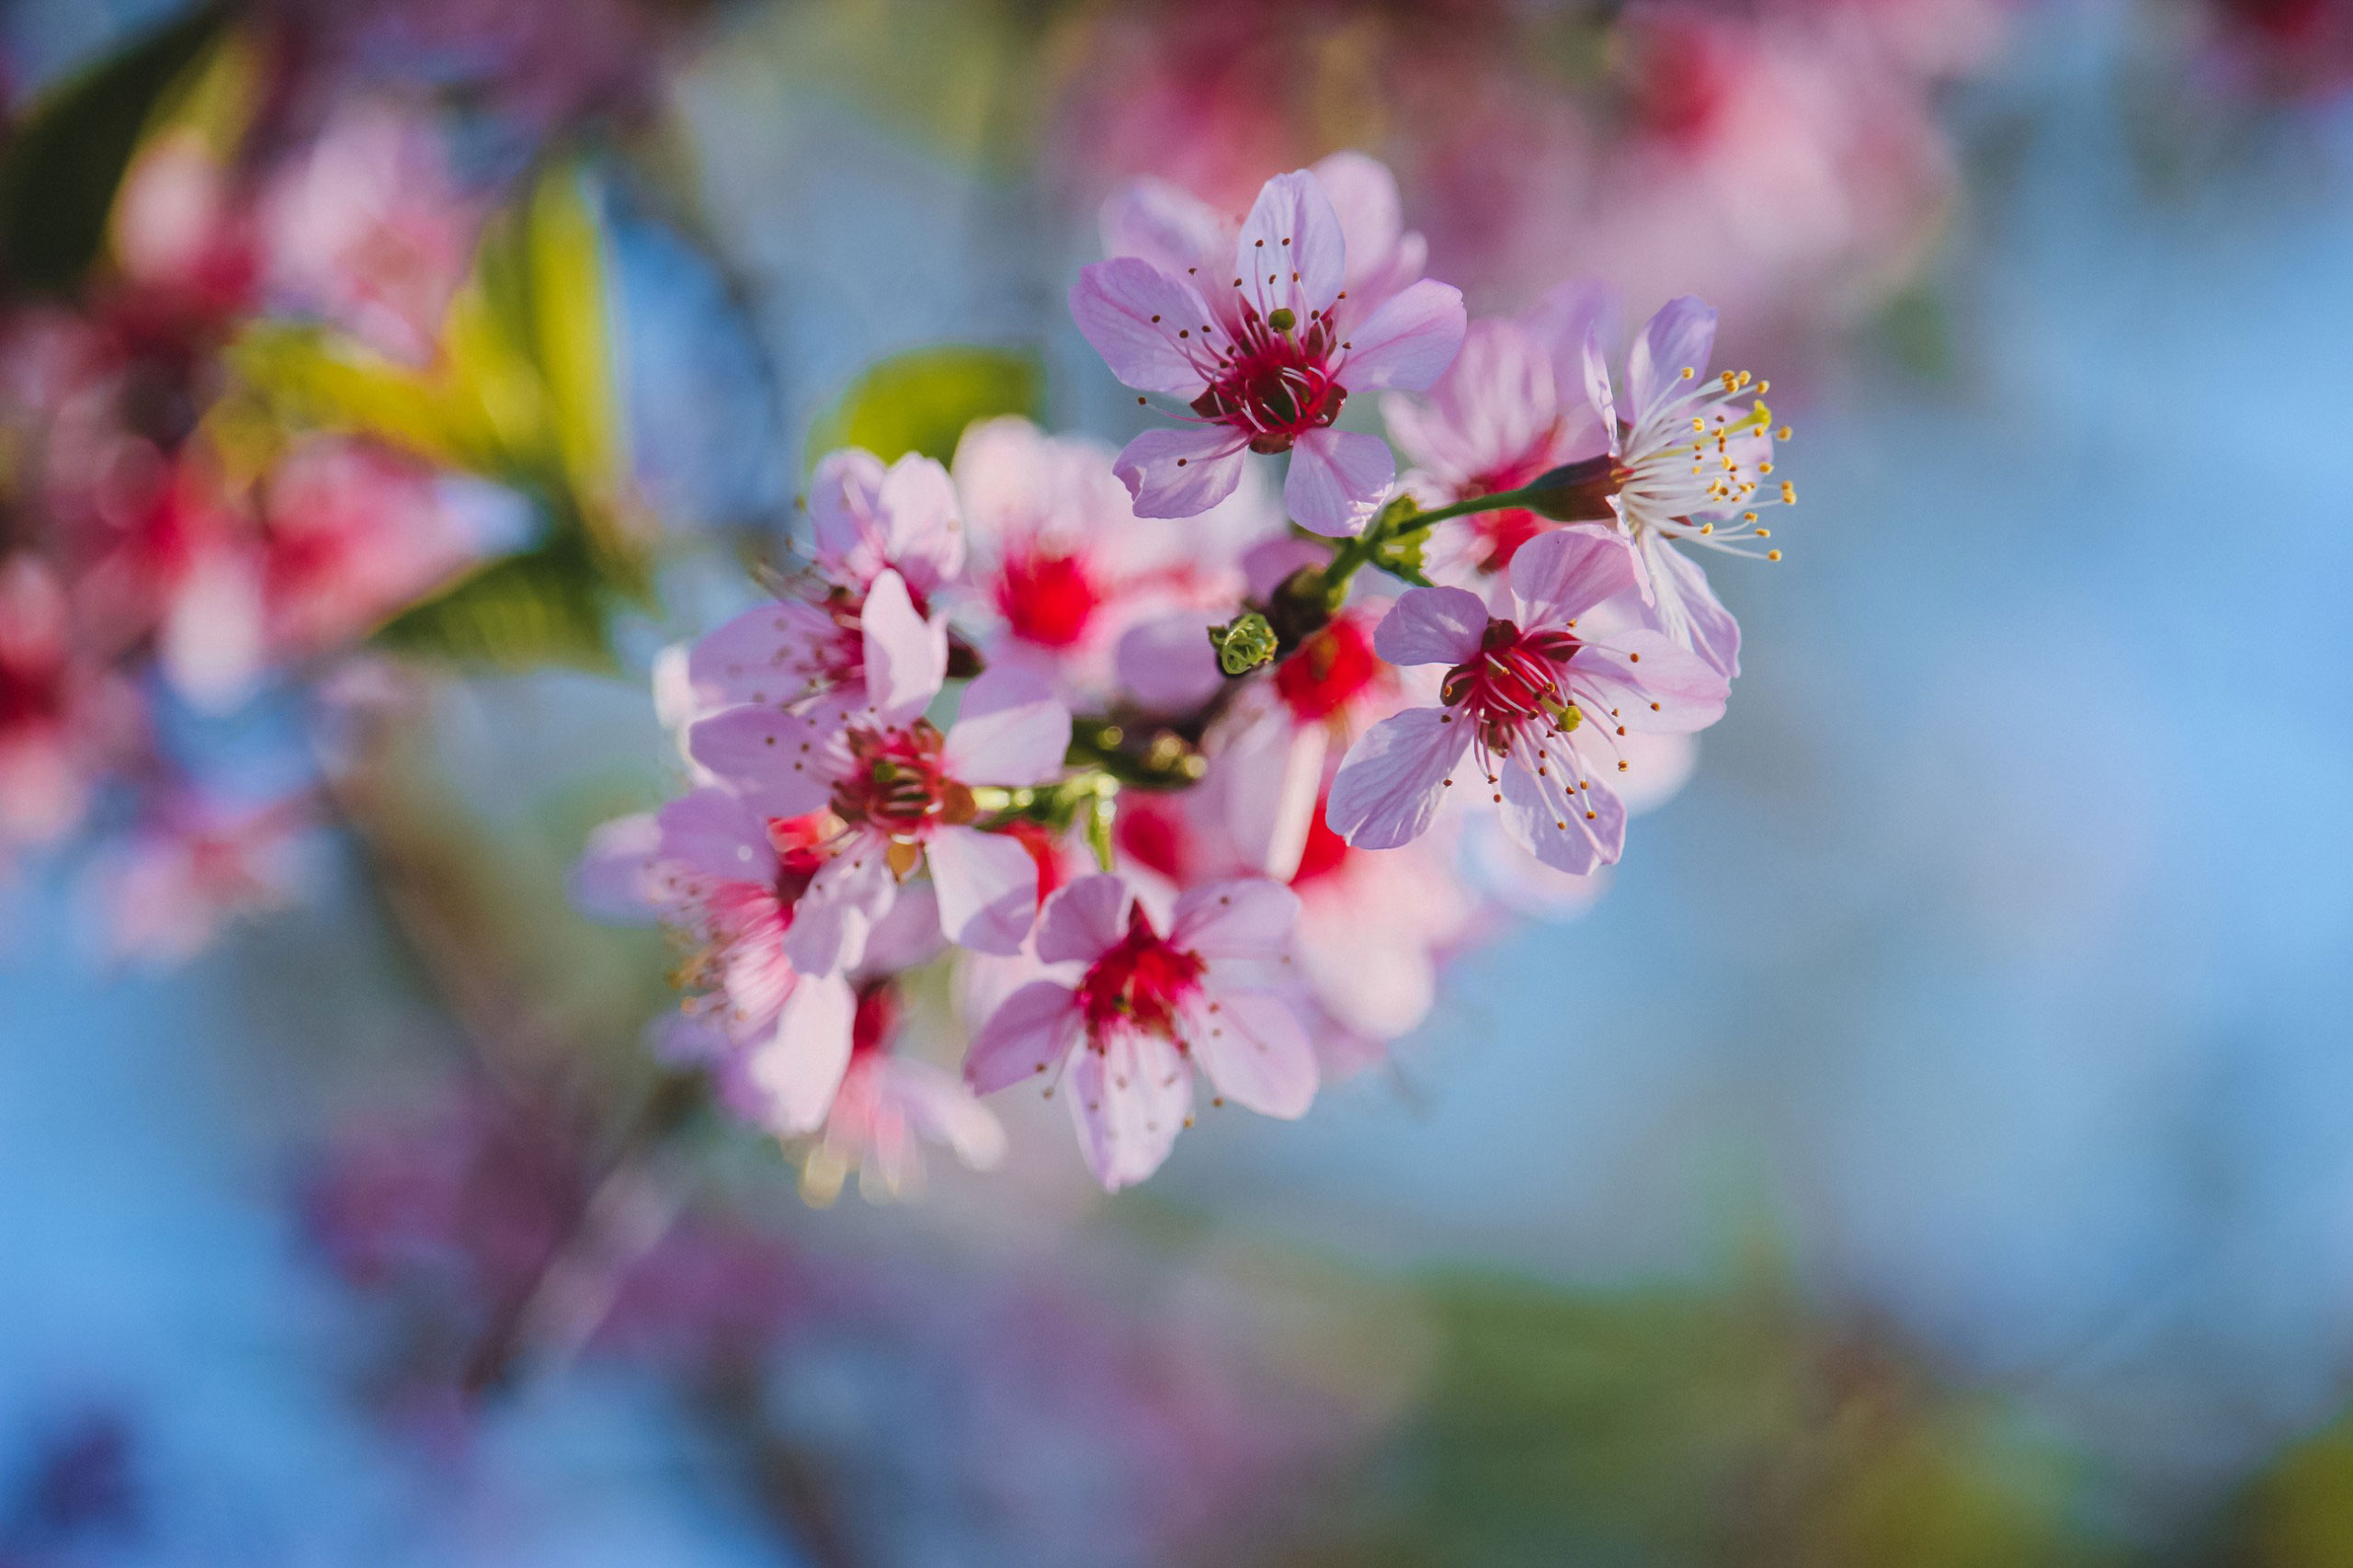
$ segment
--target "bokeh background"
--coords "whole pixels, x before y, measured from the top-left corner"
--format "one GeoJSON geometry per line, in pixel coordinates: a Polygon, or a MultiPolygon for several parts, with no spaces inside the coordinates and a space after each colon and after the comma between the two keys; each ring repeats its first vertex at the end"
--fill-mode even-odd
{"type": "Polygon", "coordinates": [[[676,0],[293,0],[252,6],[17,0],[0,26],[11,529],[37,483],[105,491],[116,471],[75,473],[76,321],[113,333],[108,408],[200,400],[265,462],[319,433],[367,443],[510,564],[373,626],[359,657],[291,638],[257,674],[190,632],[138,775],[84,801],[75,833],[0,838],[0,1563],[1053,1565],[2353,1563],[2353,449],[2333,400],[2353,355],[2353,16],[2336,0],[1802,0],[1619,6],[676,0]],[[978,1176],[939,1160],[914,1202],[806,1204],[780,1152],[749,1130],[680,1108],[639,1037],[668,996],[661,944],[571,914],[563,877],[591,824],[660,798],[672,775],[646,678],[655,651],[745,602],[745,555],[782,524],[813,443],[926,428],[942,386],[1117,437],[1131,415],[1062,304],[1112,183],[1152,171],[1238,206],[1264,176],[1347,146],[1390,160],[1439,275],[1502,311],[1573,275],[1611,278],[1637,310],[1698,290],[1798,421],[1787,562],[1718,580],[1748,631],[1737,700],[1594,908],[1470,949],[1395,1062],[1328,1091],[1303,1124],[1210,1118],[1147,1188],[1107,1200],[1026,1104],[1006,1169],[978,1176]]]}

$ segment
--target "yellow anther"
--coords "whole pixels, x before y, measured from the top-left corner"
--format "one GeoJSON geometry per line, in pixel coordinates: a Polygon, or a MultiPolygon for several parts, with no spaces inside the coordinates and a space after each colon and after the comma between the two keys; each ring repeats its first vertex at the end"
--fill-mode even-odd
{"type": "Polygon", "coordinates": [[[1753,524],[1757,520],[1758,514],[1753,511],[1744,512],[1744,521],[1753,524]]]}
{"type": "Polygon", "coordinates": [[[1711,534],[1713,530],[1713,523],[1701,524],[1699,531],[1703,536],[1711,534]]]}
{"type": "Polygon", "coordinates": [[[1781,499],[1784,505],[1794,505],[1796,497],[1793,483],[1784,481],[1781,485],[1781,499]]]}
{"type": "Polygon", "coordinates": [[[1793,435],[1793,428],[1785,423],[1778,428],[1776,435],[1778,439],[1785,441],[1791,439],[1793,435]]]}
{"type": "Polygon", "coordinates": [[[1692,427],[1695,433],[1704,433],[1706,426],[1705,419],[1696,416],[1691,420],[1692,427]]]}
{"type": "Polygon", "coordinates": [[[1766,558],[1771,562],[1779,562],[1782,558],[1782,553],[1779,549],[1768,551],[1766,558]]]}
{"type": "Polygon", "coordinates": [[[1766,539],[1771,537],[1769,528],[1758,528],[1754,531],[1758,539],[1766,539]]]}
{"type": "Polygon", "coordinates": [[[1744,387],[1749,383],[1752,379],[1751,373],[1745,370],[1739,373],[1737,380],[1737,385],[1744,387]]]}
{"type": "Polygon", "coordinates": [[[1761,461],[1758,466],[1759,474],[1770,474],[1773,471],[1773,464],[1769,461],[1761,461]]]}
{"type": "Polygon", "coordinates": [[[1722,373],[1721,380],[1725,392],[1730,392],[1736,391],[1741,384],[1741,379],[1735,376],[1733,372],[1728,370],[1722,373]]]}
{"type": "Polygon", "coordinates": [[[1686,367],[1681,369],[1680,374],[1681,379],[1688,380],[1693,379],[1697,373],[1692,367],[1686,367]]]}

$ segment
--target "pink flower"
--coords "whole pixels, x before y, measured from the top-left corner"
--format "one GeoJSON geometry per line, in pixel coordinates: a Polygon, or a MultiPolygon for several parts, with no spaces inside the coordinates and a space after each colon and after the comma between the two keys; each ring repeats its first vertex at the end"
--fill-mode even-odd
{"type": "Polygon", "coordinates": [[[820,1206],[832,1200],[851,1171],[858,1174],[862,1191],[870,1198],[894,1197],[919,1188],[925,1177],[921,1142],[949,1147],[972,1169],[990,1169],[1002,1158],[1006,1142],[1002,1125],[954,1073],[892,1047],[901,1006],[894,983],[880,979],[859,990],[850,1063],[814,1145],[802,1156],[801,1189],[806,1199],[820,1206]]]}
{"type": "Polygon", "coordinates": [[[1080,879],[1053,895],[1040,916],[1036,950],[1042,963],[1078,966],[1075,983],[1036,980],[1006,996],[974,1039],[965,1063],[966,1081],[984,1095],[1064,1067],[1072,1112],[1087,1165],[1108,1190],[1140,1182],[1161,1165],[1190,1115],[1192,1070],[1198,1065],[1219,1096],[1269,1116],[1296,1119],[1311,1105],[1319,1078],[1313,1051],[1287,995],[1288,948],[1299,911],[1296,896],[1274,883],[1254,880],[1211,883],[1180,894],[1165,936],[1158,930],[1125,879],[1099,874],[1080,879]]]}
{"type": "Polygon", "coordinates": [[[91,667],[72,640],[68,599],[47,563],[28,553],[0,561],[0,869],[13,846],[51,843],[80,823],[95,777],[109,757],[130,739],[137,720],[136,698],[127,687],[91,667]]]}
{"type": "Polygon", "coordinates": [[[1304,527],[1333,537],[1360,532],[1393,485],[1394,459],[1379,437],[1333,428],[1348,393],[1371,388],[1425,388],[1443,371],[1461,342],[1465,318],[1459,290],[1429,280],[1413,282],[1375,304],[1348,295],[1349,245],[1341,218],[1316,174],[1302,169],[1269,179],[1240,230],[1229,269],[1199,208],[1172,200],[1170,187],[1152,187],[1132,200],[1159,207],[1157,225],[1129,217],[1107,222],[1114,235],[1157,230],[1149,255],[1123,254],[1085,267],[1070,296],[1074,317],[1117,377],[1135,390],[1183,398],[1198,417],[1188,427],[1148,431],[1127,445],[1116,468],[1143,517],[1196,517],[1234,491],[1249,451],[1292,454],[1284,491],[1287,509],[1304,527]]]}
{"type": "Polygon", "coordinates": [[[958,720],[944,735],[921,719],[798,714],[754,705],[729,710],[695,724],[688,740],[693,756],[767,814],[790,817],[829,809],[845,824],[801,903],[788,948],[799,968],[824,973],[859,961],[867,930],[891,909],[900,881],[926,863],[938,892],[940,925],[950,939],[982,952],[1013,953],[1027,936],[1037,906],[1038,867],[1019,837],[976,825],[975,785],[1006,790],[1048,784],[1060,777],[1070,741],[1070,712],[1023,671],[992,670],[965,689],[958,720]]]}
{"type": "Polygon", "coordinates": [[[689,940],[688,1029],[675,1051],[715,1070],[726,1096],[741,1112],[783,1134],[808,1132],[823,1123],[848,1063],[856,1001],[848,983],[836,973],[805,971],[793,963],[787,945],[802,897],[826,864],[816,842],[827,830],[822,823],[764,821],[727,790],[706,787],[668,803],[657,815],[619,819],[595,834],[574,878],[574,900],[594,915],[624,919],[649,910],[689,940]]]}
{"type": "Polygon", "coordinates": [[[1245,485],[1189,530],[1137,519],[1127,490],[1112,473],[1112,450],[1085,437],[1047,436],[1026,419],[1006,417],[974,423],[962,434],[952,471],[972,546],[964,603],[989,630],[979,640],[991,666],[1011,662],[1042,674],[1064,692],[1099,694],[1111,684],[1115,652],[1129,634],[1148,624],[1183,622],[1183,632],[1152,652],[1158,665],[1173,651],[1216,684],[1215,661],[1202,629],[1228,616],[1244,583],[1238,562],[1244,548],[1281,528],[1281,517],[1259,487],[1245,485]]]}
{"type": "Polygon", "coordinates": [[[820,705],[844,711],[862,710],[884,722],[904,722],[921,713],[941,688],[948,659],[948,621],[929,601],[963,568],[965,544],[955,494],[946,471],[932,460],[911,454],[887,469],[870,452],[849,449],[827,454],[813,476],[809,501],[818,579],[809,598],[783,598],[745,612],[700,640],[688,658],[684,721],[748,702],[800,711],[820,705]]]}
{"type": "Polygon", "coordinates": [[[290,905],[310,875],[304,835],[313,824],[308,798],[297,796],[256,806],[230,803],[182,789],[165,796],[127,836],[108,846],[92,867],[91,884],[104,925],[107,954],[114,960],[174,964],[194,956],[232,919],[263,914],[290,905]]]}
{"type": "Polygon", "coordinates": [[[1392,848],[1427,830],[1466,755],[1472,756],[1516,843],[1555,869],[1582,874],[1618,858],[1624,840],[1625,806],[1599,775],[1603,762],[1627,768],[1613,742],[1627,730],[1693,731],[1720,718],[1729,691],[1726,676],[1654,630],[1578,629],[1581,619],[1634,587],[1632,560],[1617,541],[1578,530],[1544,534],[1519,550],[1510,569],[1514,618],[1492,618],[1478,596],[1452,587],[1416,588],[1403,596],[1375,634],[1376,651],[1395,665],[1447,665],[1439,707],[1408,709],[1376,726],[1352,747],[1335,778],[1327,808],[1331,826],[1348,844],[1367,848],[1392,848]]]}
{"type": "Polygon", "coordinates": [[[1759,507],[1795,504],[1794,485],[1773,478],[1776,430],[1761,395],[1768,387],[1744,371],[1707,375],[1716,328],[1716,312],[1698,299],[1672,300],[1652,317],[1627,354],[1623,400],[1615,399],[1600,358],[1597,335],[1587,337],[1587,386],[1613,460],[1606,487],[1620,529],[1639,557],[1641,589],[1658,626],[1679,645],[1694,650],[1728,676],[1738,675],[1739,627],[1712,592],[1702,571],[1675,547],[1678,542],[1778,561],[1779,551],[1754,549],[1770,531],[1758,526],[1759,507]]]}
{"type": "MultiPolygon", "coordinates": [[[[1470,324],[1461,355],[1424,398],[1393,393],[1382,401],[1382,415],[1393,441],[1415,465],[1403,482],[1428,507],[1519,488],[1557,468],[1609,450],[1610,441],[1586,385],[1586,346],[1604,303],[1599,291],[1567,285],[1519,319],[1487,318],[1470,324]]],[[[1479,513],[1438,525],[1427,554],[1427,569],[1441,580],[1483,590],[1508,567],[1517,548],[1553,525],[1524,507],[1479,513]]]]}
{"type": "Polygon", "coordinates": [[[309,150],[277,174],[261,200],[261,216],[271,290],[297,309],[320,312],[392,358],[421,362],[432,354],[447,307],[469,267],[480,214],[454,187],[443,144],[428,122],[389,103],[367,102],[341,108],[309,150]]]}

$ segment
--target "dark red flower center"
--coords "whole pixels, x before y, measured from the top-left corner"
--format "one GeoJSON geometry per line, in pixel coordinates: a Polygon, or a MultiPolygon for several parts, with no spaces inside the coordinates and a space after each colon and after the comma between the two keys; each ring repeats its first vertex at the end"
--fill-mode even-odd
{"type": "Polygon", "coordinates": [[[1491,750],[1506,750],[1511,737],[1529,722],[1540,719],[1557,724],[1567,703],[1560,687],[1560,673],[1582,644],[1566,631],[1546,629],[1529,633],[1508,619],[1489,619],[1477,656],[1449,669],[1441,685],[1441,700],[1470,718],[1491,750]]]}
{"type": "Polygon", "coordinates": [[[1355,851],[1329,826],[1325,819],[1324,800],[1319,799],[1304,844],[1297,869],[1290,879],[1290,885],[1297,887],[1335,873],[1355,851]]]}
{"type": "Polygon", "coordinates": [[[858,994],[852,1030],[852,1054],[864,1054],[881,1050],[894,1033],[903,1011],[895,984],[886,980],[864,987],[858,994]]]}
{"type": "Polygon", "coordinates": [[[1010,555],[1004,563],[995,586],[995,603],[1016,636],[1042,647],[1065,648],[1076,642],[1084,634],[1103,597],[1079,557],[1034,551],[1010,555]]]}
{"type": "Polygon", "coordinates": [[[1141,905],[1132,907],[1126,937],[1095,961],[1079,985],[1078,996],[1092,1049],[1102,1050],[1110,1032],[1121,1028],[1134,1028],[1178,1044],[1176,1023],[1185,1006],[1199,992],[1206,963],[1195,954],[1174,948],[1155,931],[1141,905]]]}
{"type": "Polygon", "coordinates": [[[972,821],[975,811],[969,790],[945,774],[942,763],[944,738],[930,723],[919,721],[904,729],[849,731],[846,738],[853,760],[835,787],[831,809],[845,820],[869,823],[896,838],[917,838],[938,824],[958,824],[972,821]]]}
{"type": "Polygon", "coordinates": [[[1329,361],[1336,335],[1327,318],[1317,317],[1296,330],[1278,331],[1245,303],[1241,326],[1222,360],[1222,373],[1191,405],[1197,414],[1246,433],[1253,451],[1268,454],[1288,451],[1298,437],[1335,422],[1347,393],[1332,377],[1329,361]]]}
{"type": "Polygon", "coordinates": [[[1381,676],[1383,668],[1361,623],[1354,617],[1341,616],[1306,638],[1275,671],[1275,687],[1302,723],[1324,720],[1341,710],[1381,676]]]}

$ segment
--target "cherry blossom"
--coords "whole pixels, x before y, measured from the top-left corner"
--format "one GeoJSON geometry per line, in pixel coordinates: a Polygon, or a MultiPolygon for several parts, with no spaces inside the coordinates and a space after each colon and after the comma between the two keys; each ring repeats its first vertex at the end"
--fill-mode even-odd
{"type": "Polygon", "coordinates": [[[1553,869],[1580,875],[1620,858],[1624,837],[1625,805],[1606,779],[1631,765],[1614,744],[1620,731],[1701,729],[1721,717],[1729,689],[1726,678],[1704,661],[1649,628],[1617,630],[1618,617],[1591,614],[1636,586],[1631,559],[1616,541],[1584,532],[1562,530],[1523,545],[1511,565],[1512,618],[1491,617],[1478,596],[1452,587],[1416,588],[1403,596],[1376,632],[1375,649],[1394,664],[1447,665],[1438,706],[1408,709],[1376,726],[1352,747],[1335,778],[1327,809],[1332,828],[1351,846],[1379,849],[1408,842],[1428,830],[1466,757],[1473,762],[1515,843],[1553,869]]]}
{"type": "MultiPolygon", "coordinates": [[[[1194,215],[1176,213],[1153,255],[1122,254],[1084,268],[1070,301],[1078,326],[1120,380],[1140,392],[1181,397],[1196,417],[1185,427],[1147,431],[1129,443],[1115,466],[1143,517],[1195,517],[1233,493],[1248,452],[1292,454],[1283,493],[1288,512],[1303,527],[1332,537],[1360,533],[1393,485],[1394,457],[1377,437],[1334,428],[1348,394],[1375,388],[1425,388],[1443,371],[1461,342],[1465,318],[1459,290],[1424,278],[1374,303],[1348,297],[1348,241],[1341,220],[1316,173],[1300,169],[1267,181],[1235,239],[1230,267],[1194,215]]],[[[1143,225],[1124,221],[1113,225],[1116,238],[1143,225]]]]}
{"type": "Polygon", "coordinates": [[[868,929],[890,911],[900,881],[926,864],[938,891],[941,926],[952,940],[978,950],[1011,953],[1028,934],[1037,902],[1037,864],[1019,837],[982,826],[975,786],[1006,790],[1050,784],[1062,771],[1071,729],[1070,712],[1021,671],[990,671],[964,691],[959,718],[944,734],[926,721],[793,713],[752,704],[697,722],[688,734],[693,756],[761,811],[790,818],[829,810],[842,824],[802,901],[787,947],[798,967],[824,973],[859,961],[868,929]]]}
{"type": "Polygon", "coordinates": [[[620,818],[597,831],[574,875],[574,898],[587,912],[608,918],[656,917],[687,945],[685,1023],[671,1036],[671,1052],[717,1071],[725,1096],[743,1113],[785,1135],[812,1131],[823,1123],[848,1064],[857,1002],[848,982],[837,973],[803,971],[787,950],[799,903],[825,864],[823,821],[764,820],[727,790],[705,787],[673,801],[654,815],[620,818]]]}
{"type": "Polygon", "coordinates": [[[983,1095],[1059,1073],[1087,1165],[1107,1190],[1132,1185],[1157,1170],[1192,1113],[1192,1072],[1206,1074],[1214,1096],[1286,1120],[1305,1114],[1318,1085],[1317,1061],[1289,995],[1287,951],[1298,914],[1298,897],[1272,881],[1248,880],[1209,883],[1178,895],[1165,933],[1120,876],[1098,874],[1077,880],[1050,899],[1040,915],[1036,957],[1048,965],[1068,966],[1074,980],[1035,980],[1006,995],[974,1039],[965,1062],[966,1081],[983,1095]]]}

